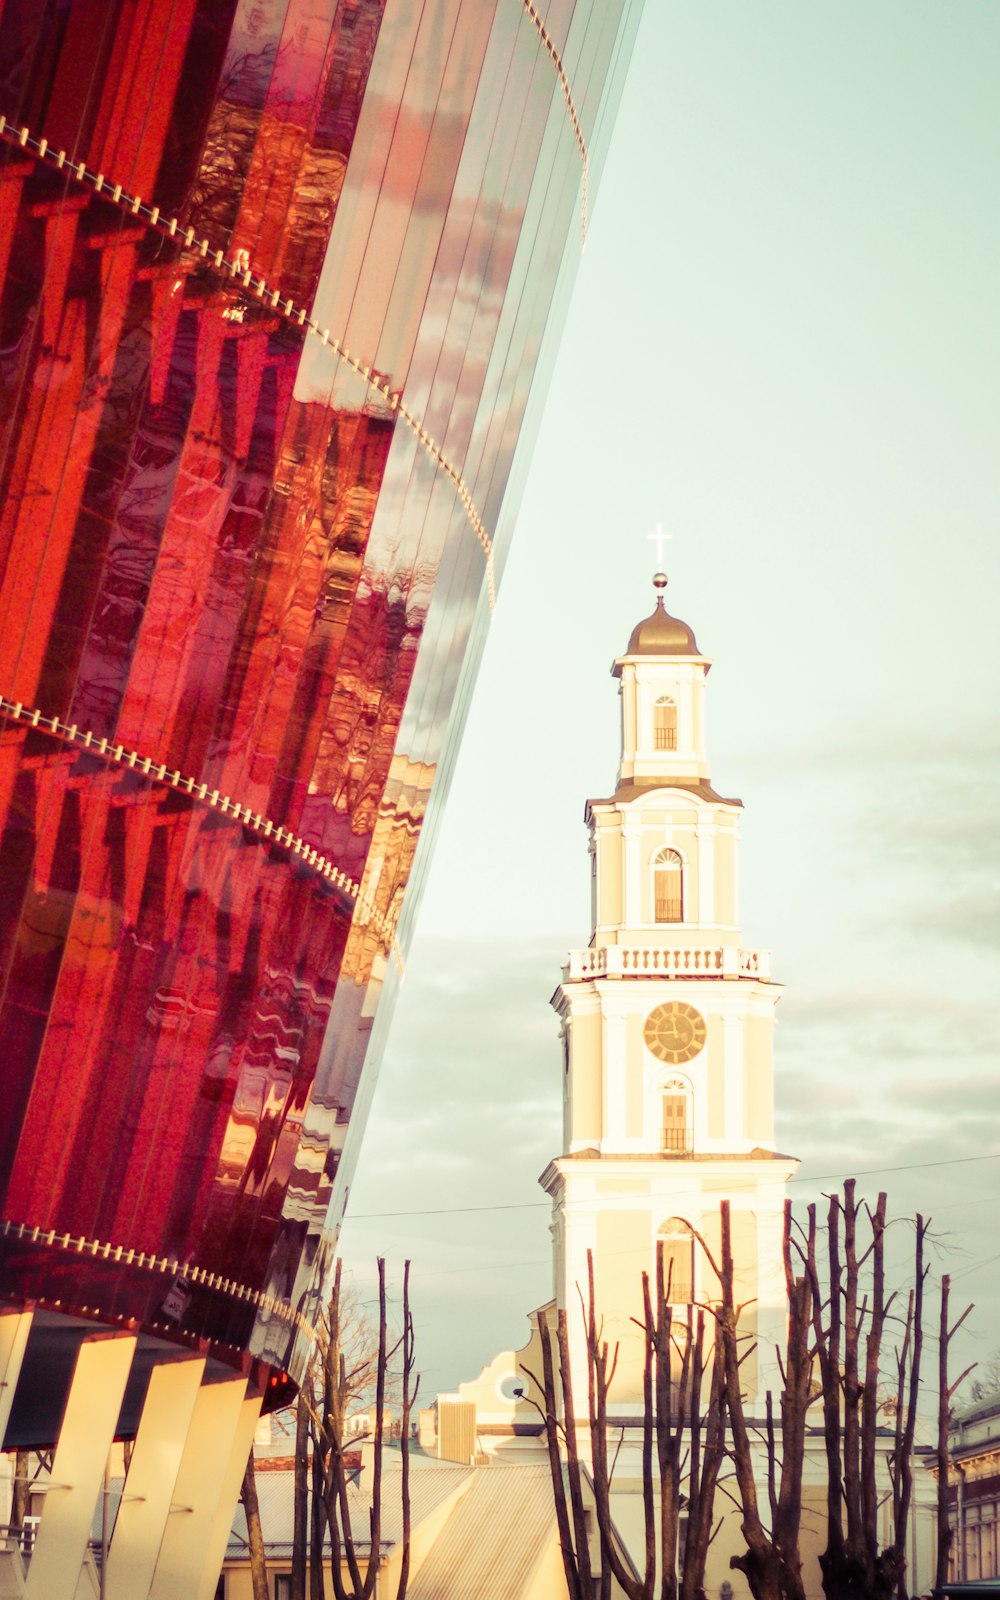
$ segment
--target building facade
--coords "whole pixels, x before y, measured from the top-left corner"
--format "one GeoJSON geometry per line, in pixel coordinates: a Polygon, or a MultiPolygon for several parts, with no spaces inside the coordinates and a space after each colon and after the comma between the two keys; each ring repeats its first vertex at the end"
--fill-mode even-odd
{"type": "MultiPolygon", "coordinates": [[[[35,1593],[61,1594],[87,1515],[67,1509],[96,1491],[112,1434],[136,1435],[136,1480],[166,1427],[180,1495],[211,1500],[212,1518],[184,1541],[165,1502],[158,1534],[131,1485],[114,1531],[118,1551],[183,1544],[200,1569],[170,1581],[193,1597],[222,1546],[256,1411],[288,1399],[311,1349],[311,1315],[341,1215],[405,950],[436,805],[454,756],[560,321],[638,17],[638,4],[575,0],[181,0],[168,6],[121,0],[6,0],[0,8],[0,1067],[5,1109],[0,1136],[0,1420],[7,1445],[88,1446],[77,1495],[49,1497],[28,1579],[35,1593]]],[[[122,1592],[125,1555],[112,1552],[108,1593],[122,1592]]]]}
{"type": "Polygon", "coordinates": [[[1000,1579],[1000,1393],[993,1392],[957,1412],[949,1428],[948,1443],[950,1466],[948,1495],[949,1519],[953,1534],[949,1557],[949,1579],[958,1582],[977,1582],[1000,1579]]]}

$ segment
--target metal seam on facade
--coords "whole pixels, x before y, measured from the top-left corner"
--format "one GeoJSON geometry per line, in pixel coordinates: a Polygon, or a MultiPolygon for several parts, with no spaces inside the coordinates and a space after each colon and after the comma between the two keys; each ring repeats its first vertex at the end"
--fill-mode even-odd
{"type": "Polygon", "coordinates": [[[155,783],[161,782],[174,789],[186,792],[191,798],[228,815],[241,826],[249,829],[265,842],[277,845],[298,857],[302,864],[335,887],[355,908],[365,913],[365,922],[374,926],[389,947],[393,942],[389,920],[376,910],[371,902],[360,898],[360,887],[301,837],[216,790],[209,790],[207,785],[123,746],[81,731],[75,724],[67,725],[32,708],[0,696],[0,713],[68,743],[75,744],[88,753],[112,763],[138,771],[155,783]]]}
{"type": "MultiPolygon", "coordinates": [[[[231,261],[220,248],[213,250],[206,237],[196,242],[192,226],[180,231],[178,218],[163,219],[158,206],[149,206],[137,195],[129,195],[117,182],[107,194],[108,185],[104,173],[91,173],[83,163],[67,162],[64,149],[54,154],[45,138],[35,138],[26,125],[17,129],[0,113],[0,136],[24,149],[131,214],[142,218],[157,231],[175,241],[183,251],[193,251],[214,272],[226,272],[249,290],[283,320],[309,330],[346,365],[387,400],[391,409],[399,414],[429,456],[455,486],[467,518],[485,555],[490,615],[495,611],[496,591],[492,540],[461,474],[446,457],[442,449],[405,404],[401,391],[394,390],[340,342],[288,297],[283,300],[279,288],[270,288],[262,277],[254,277],[248,264],[243,264],[248,252],[240,249],[231,261]]],[[[564,90],[569,101],[568,83],[564,90]]]]}

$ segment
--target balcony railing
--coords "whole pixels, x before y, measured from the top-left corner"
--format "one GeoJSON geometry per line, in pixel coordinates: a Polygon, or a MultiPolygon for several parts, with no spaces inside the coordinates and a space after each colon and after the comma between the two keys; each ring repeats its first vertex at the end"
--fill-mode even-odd
{"type": "Polygon", "coordinates": [[[654,747],[659,750],[675,750],[677,746],[677,728],[665,727],[656,727],[654,731],[654,747]]]}
{"type": "Polygon", "coordinates": [[[661,1148],[665,1155],[690,1155],[693,1148],[691,1144],[691,1135],[686,1128],[663,1128],[662,1133],[662,1141],[661,1148]]]}
{"type": "Polygon", "coordinates": [[[677,947],[647,946],[635,947],[615,945],[570,951],[568,963],[563,969],[564,981],[602,977],[643,976],[655,977],[712,978],[719,977],[768,979],[770,975],[770,951],[745,949],[734,946],[710,947],[677,947]]]}
{"type": "Polygon", "coordinates": [[[662,1133],[662,1148],[665,1153],[676,1154],[691,1154],[692,1147],[691,1136],[688,1130],[684,1128],[663,1128],[662,1133]]]}

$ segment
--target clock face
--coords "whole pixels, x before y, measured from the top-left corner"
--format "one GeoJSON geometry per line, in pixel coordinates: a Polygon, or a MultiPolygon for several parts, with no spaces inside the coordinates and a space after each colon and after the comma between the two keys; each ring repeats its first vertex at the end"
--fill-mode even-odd
{"type": "Polygon", "coordinates": [[[676,1065],[689,1061],[702,1050],[706,1036],[706,1024],[700,1013],[692,1006],[683,1002],[671,1001],[658,1006],[648,1015],[644,1027],[644,1039],[649,1051],[661,1061],[676,1065]]]}

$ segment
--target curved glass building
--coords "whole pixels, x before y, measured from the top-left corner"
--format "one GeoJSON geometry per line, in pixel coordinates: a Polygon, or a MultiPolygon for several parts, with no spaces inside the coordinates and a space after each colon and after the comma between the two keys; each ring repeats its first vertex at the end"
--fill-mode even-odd
{"type": "Polygon", "coordinates": [[[516,506],[517,489],[636,23],[632,0],[3,0],[0,9],[0,1217],[0,1294],[7,1307],[7,1447],[54,1439],[81,1344],[102,1328],[136,1342],[115,1432],[135,1432],[156,1362],[180,1346],[276,1405],[301,1375],[324,1254],[334,1239],[410,924],[433,811],[447,778],[516,506]]]}

